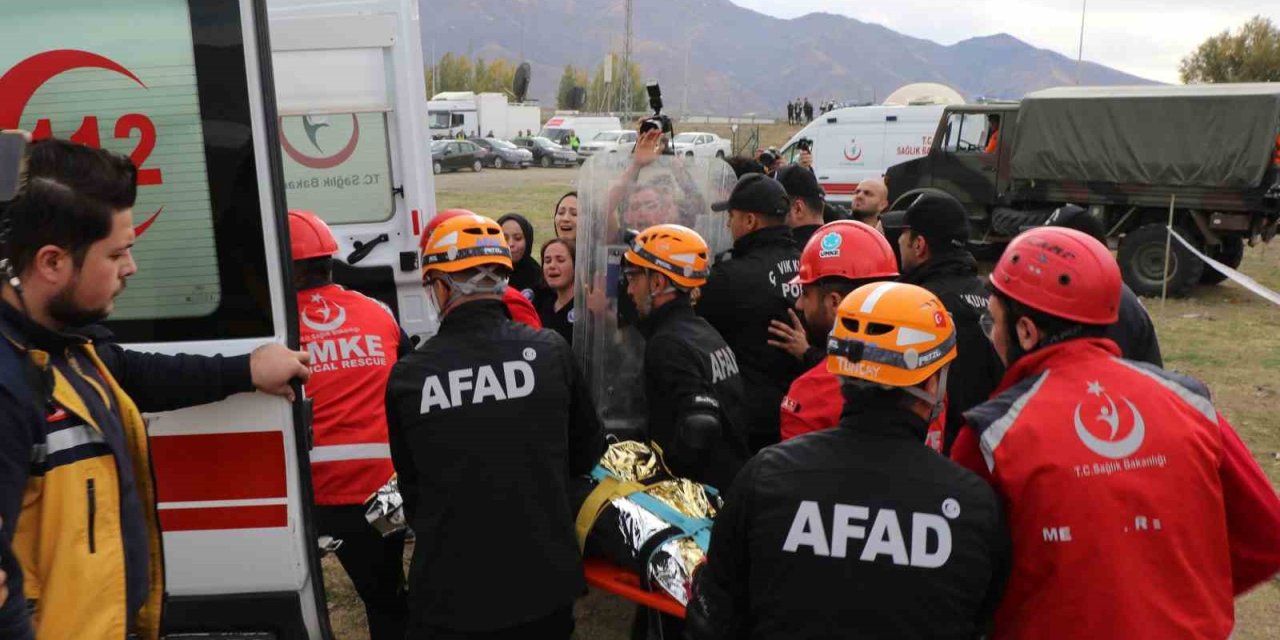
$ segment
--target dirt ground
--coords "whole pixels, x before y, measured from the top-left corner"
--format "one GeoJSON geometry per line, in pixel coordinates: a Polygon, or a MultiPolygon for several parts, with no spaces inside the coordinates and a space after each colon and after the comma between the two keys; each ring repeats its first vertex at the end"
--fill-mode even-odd
{"type": "MultiPolygon", "coordinates": [[[[1280,309],[1231,283],[1212,287],[1200,287],[1186,300],[1144,300],[1157,328],[1167,368],[1203,379],[1214,392],[1215,404],[1233,424],[1275,486],[1280,489],[1280,433],[1275,412],[1280,400],[1280,309]]],[[[493,217],[512,210],[527,214],[541,239],[549,238],[551,212],[559,195],[572,188],[576,170],[531,168],[526,170],[486,170],[478,174],[465,173],[437,176],[437,208],[466,207],[493,217]]],[[[577,603],[578,637],[584,640],[624,640],[635,608],[616,597],[594,591],[577,603]]],[[[1275,580],[1238,599],[1235,640],[1258,640],[1280,638],[1280,580],[1275,580]]],[[[334,630],[339,640],[365,640],[367,636],[362,608],[337,562],[330,558],[325,561],[326,584],[334,630]]],[[[1274,290],[1280,290],[1280,246],[1248,249],[1241,270],[1274,290]]]]}

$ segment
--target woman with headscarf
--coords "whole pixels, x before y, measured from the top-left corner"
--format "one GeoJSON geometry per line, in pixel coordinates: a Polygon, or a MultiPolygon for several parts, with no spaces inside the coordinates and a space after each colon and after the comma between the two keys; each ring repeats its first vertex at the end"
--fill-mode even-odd
{"type": "Polygon", "coordinates": [[[553,225],[556,238],[567,240],[576,241],[578,210],[578,195],[576,191],[570,191],[562,196],[555,207],[553,221],[553,225]]]}
{"type": "Polygon", "coordinates": [[[530,254],[529,248],[534,244],[534,232],[531,224],[523,215],[512,212],[504,215],[497,220],[502,228],[512,257],[513,270],[509,280],[509,286],[517,290],[528,300],[532,302],[546,287],[539,264],[530,254]]]}

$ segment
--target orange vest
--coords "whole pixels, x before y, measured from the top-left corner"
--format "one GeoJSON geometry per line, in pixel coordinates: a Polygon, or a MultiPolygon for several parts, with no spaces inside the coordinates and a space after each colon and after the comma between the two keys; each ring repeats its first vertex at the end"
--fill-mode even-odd
{"type": "Polygon", "coordinates": [[[361,504],[394,474],[389,449],[384,396],[390,372],[397,360],[401,331],[392,313],[382,303],[334,284],[298,291],[298,302],[302,347],[310,352],[312,374],[305,386],[306,395],[313,399],[314,448],[311,452],[312,474],[316,505],[344,505],[361,504]]]}
{"type": "Polygon", "coordinates": [[[998,148],[999,134],[1000,132],[999,127],[990,133],[984,152],[985,153],[989,154],[997,152],[998,148]]]}
{"type": "Polygon", "coordinates": [[[1276,148],[1273,161],[1276,166],[1280,166],[1280,135],[1276,135],[1276,148]]]}

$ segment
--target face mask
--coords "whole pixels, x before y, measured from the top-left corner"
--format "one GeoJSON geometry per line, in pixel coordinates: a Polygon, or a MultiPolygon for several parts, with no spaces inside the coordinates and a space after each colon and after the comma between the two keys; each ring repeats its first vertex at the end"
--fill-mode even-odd
{"type": "Polygon", "coordinates": [[[437,323],[443,319],[443,311],[436,294],[436,288],[434,282],[428,282],[426,286],[426,303],[428,318],[434,318],[437,323]]]}

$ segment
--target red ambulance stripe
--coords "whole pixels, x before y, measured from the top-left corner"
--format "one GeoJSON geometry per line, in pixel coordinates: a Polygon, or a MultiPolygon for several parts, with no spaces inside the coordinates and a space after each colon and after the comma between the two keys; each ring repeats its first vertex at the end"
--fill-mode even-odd
{"type": "Polygon", "coordinates": [[[159,503],[274,498],[287,497],[287,491],[283,435],[280,431],[151,437],[151,448],[156,477],[159,503]]]}
{"type": "Polygon", "coordinates": [[[165,532],[287,527],[287,507],[283,505],[267,505],[265,506],[174,509],[163,509],[159,511],[161,527],[165,532]]]}
{"type": "Polygon", "coordinates": [[[422,232],[420,211],[416,209],[411,211],[412,217],[412,221],[413,233],[415,237],[420,236],[422,232]]]}
{"type": "Polygon", "coordinates": [[[858,183],[826,183],[821,185],[827,195],[852,195],[858,186],[858,183]]]}

